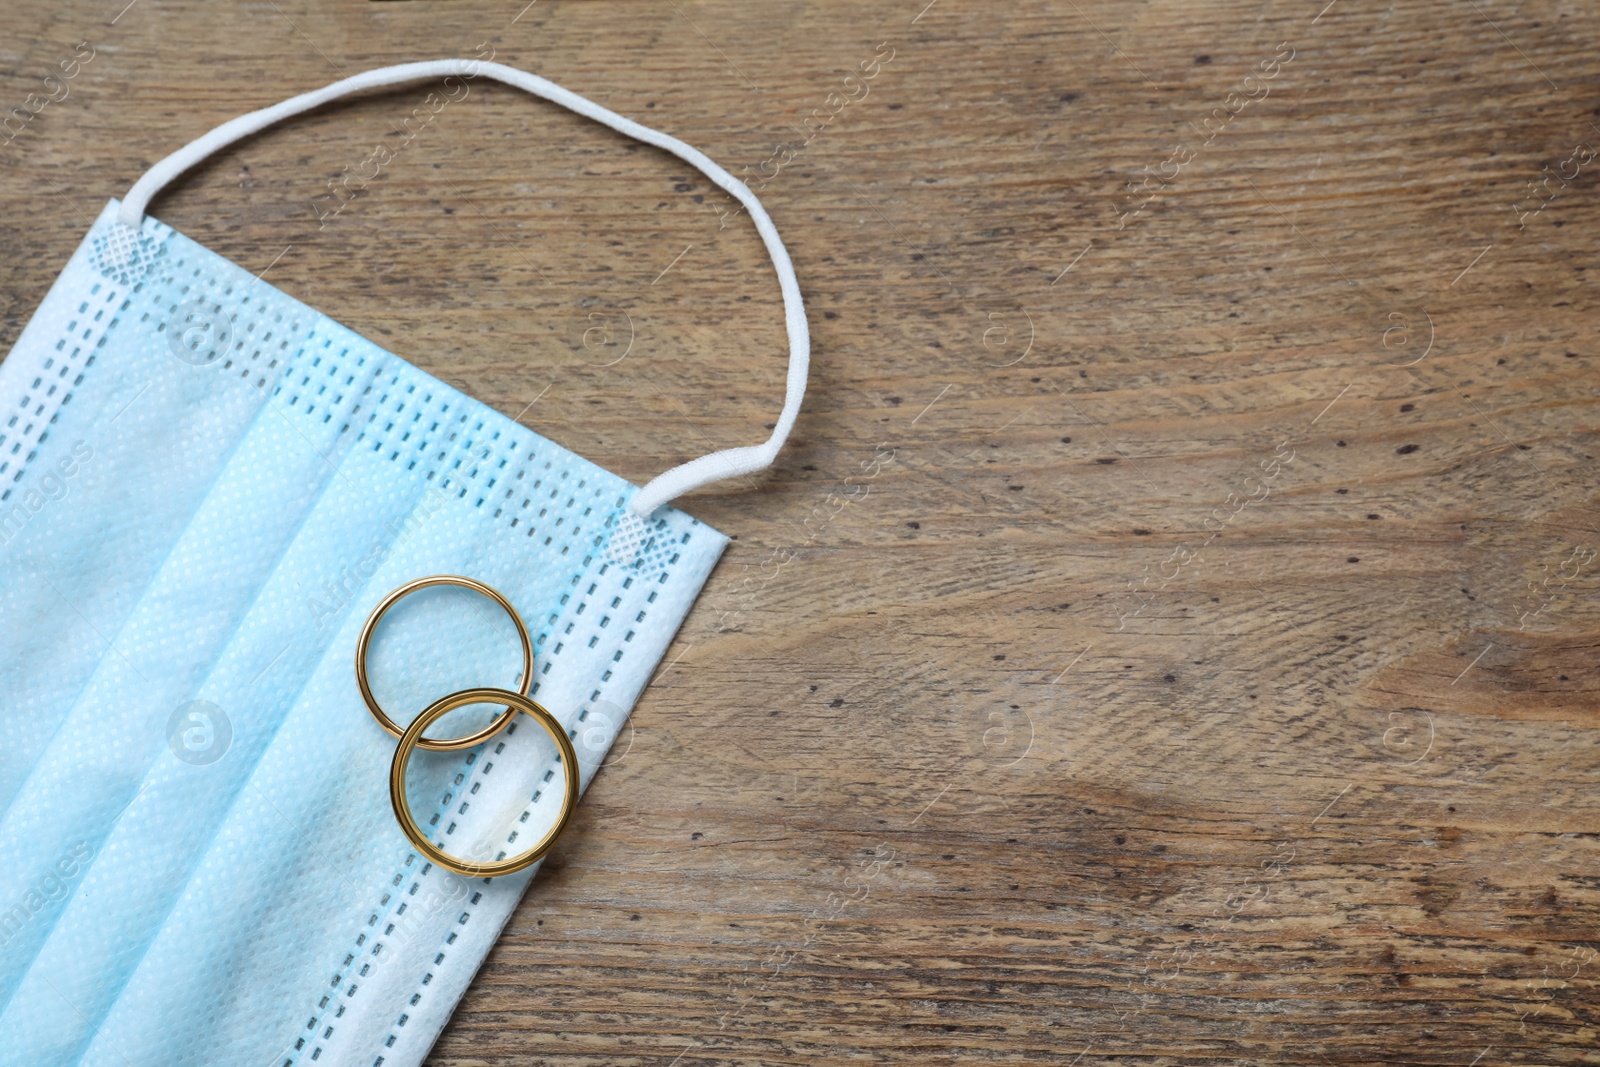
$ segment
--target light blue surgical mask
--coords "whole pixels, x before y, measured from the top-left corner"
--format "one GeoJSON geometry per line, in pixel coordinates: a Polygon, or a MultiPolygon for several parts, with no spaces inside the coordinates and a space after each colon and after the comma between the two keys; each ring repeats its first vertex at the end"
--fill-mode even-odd
{"type": "MultiPolygon", "coordinates": [[[[749,190],[696,151],[528,74],[495,64],[455,60],[379,69],[229,123],[170,157],[102,212],[0,370],[0,783],[0,1064],[412,1066],[421,1062],[533,874],[469,880],[426,864],[398,830],[385,790],[393,742],[362,706],[351,661],[362,621],[387,591],[424,574],[461,573],[497,587],[518,609],[536,640],[532,694],[570,730],[587,784],[717,561],[726,537],[665,503],[696,486],[769,465],[794,422],[805,385],[808,345],[798,286],[775,229],[749,190]],[[447,76],[496,78],[681,156],[746,205],[773,256],[783,289],[791,348],[787,398],[771,439],[690,462],[638,489],[422,372],[144,214],[151,196],[194,162],[256,129],[354,90],[447,76]]],[[[561,803],[552,741],[530,725],[471,749],[412,760],[412,809],[455,854],[485,855],[537,837],[561,803]]],[[[503,612],[462,589],[418,593],[384,620],[370,664],[379,697],[401,723],[444,693],[471,686],[517,687],[522,657],[503,612]]]]}

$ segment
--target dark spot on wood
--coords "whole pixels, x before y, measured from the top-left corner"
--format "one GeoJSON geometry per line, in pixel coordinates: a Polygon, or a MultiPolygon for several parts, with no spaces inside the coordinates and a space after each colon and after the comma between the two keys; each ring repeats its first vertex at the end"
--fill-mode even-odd
{"type": "Polygon", "coordinates": [[[1118,845],[1122,845],[1126,843],[1126,837],[1123,835],[1116,835],[1114,838],[1114,842],[1118,845]]]}
{"type": "Polygon", "coordinates": [[[1151,535],[1151,531],[1149,529],[1141,528],[1136,528],[1131,532],[1137,536],[1147,536],[1151,535]]]}
{"type": "Polygon", "coordinates": [[[691,840],[701,840],[704,836],[702,832],[695,832],[691,834],[691,840]]]}
{"type": "Polygon", "coordinates": [[[1431,878],[1424,876],[1416,891],[1417,901],[1423,912],[1431,917],[1436,917],[1443,913],[1460,895],[1460,890],[1453,885],[1434,883],[1431,878]]]}
{"type": "Polygon", "coordinates": [[[1351,556],[1347,558],[1347,563],[1356,563],[1360,562],[1359,557],[1351,556]]]}
{"type": "Polygon", "coordinates": [[[1005,654],[998,654],[993,656],[993,661],[1003,661],[1007,658],[1005,654]]]}
{"type": "Polygon", "coordinates": [[[915,529],[920,529],[920,522],[914,521],[910,521],[905,524],[908,528],[915,529]]]}
{"type": "Polygon", "coordinates": [[[1210,65],[1212,61],[1211,55],[1204,55],[1195,56],[1194,63],[1197,65],[1210,65]]]}
{"type": "Polygon", "coordinates": [[[828,320],[835,320],[839,317],[837,312],[829,310],[825,310],[823,313],[823,317],[828,320]]]}
{"type": "Polygon", "coordinates": [[[1348,488],[1340,488],[1336,490],[1336,494],[1343,495],[1348,494],[1349,490],[1348,488]]]}
{"type": "Polygon", "coordinates": [[[1414,453],[1420,449],[1420,445],[1412,443],[1401,446],[1396,449],[1397,454],[1404,455],[1414,453]]]}
{"type": "Polygon", "coordinates": [[[1380,520],[1380,515],[1373,513],[1368,513],[1366,517],[1369,520],[1380,520]]]}
{"type": "Polygon", "coordinates": [[[1070,436],[1065,436],[1060,439],[1061,443],[1067,444],[1071,443],[1072,439],[1070,436]]]}
{"type": "Polygon", "coordinates": [[[1096,463],[1104,465],[1108,465],[1115,464],[1118,460],[1119,457],[1102,457],[1096,459],[1096,463]]]}
{"type": "Polygon", "coordinates": [[[1163,680],[1167,683],[1171,684],[1176,682],[1175,674],[1168,673],[1163,676],[1163,680]]]}
{"type": "Polygon", "coordinates": [[[836,698],[831,702],[830,707],[834,708],[841,707],[844,703],[843,698],[836,698]]]}
{"type": "Polygon", "coordinates": [[[1415,410],[1415,403],[1406,403],[1401,406],[1399,410],[1403,413],[1415,410]]]}

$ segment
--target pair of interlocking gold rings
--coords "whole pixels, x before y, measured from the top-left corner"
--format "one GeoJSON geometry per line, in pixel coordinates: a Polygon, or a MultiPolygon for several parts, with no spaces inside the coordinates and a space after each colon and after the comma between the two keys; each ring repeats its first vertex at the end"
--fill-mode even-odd
{"type": "Polygon", "coordinates": [[[390,798],[399,826],[418,851],[439,866],[468,877],[495,877],[523,870],[545,856],[573,816],[579,793],[578,758],[567,732],[549,711],[528,696],[534,675],[532,645],[528,631],[512,604],[498,591],[475,579],[452,575],[437,575],[414,580],[392,591],[373,611],[363,627],[355,652],[356,679],[365,704],[382,728],[399,739],[390,770],[390,798]],[[406,775],[410,759],[416,748],[443,752],[468,748],[490,740],[520,712],[537,722],[556,743],[566,783],[559,819],[533,847],[513,857],[478,864],[450,854],[428,838],[414,819],[406,794],[406,775]],[[495,601],[512,619],[520,640],[523,662],[519,690],[488,687],[469,688],[444,696],[425,709],[403,731],[380,707],[370,688],[367,667],[370,643],[379,621],[400,599],[414,592],[434,586],[459,586],[479,593],[495,601]],[[424,731],[448,713],[472,704],[506,704],[504,711],[482,730],[460,738],[432,739],[423,737],[424,731]]]}

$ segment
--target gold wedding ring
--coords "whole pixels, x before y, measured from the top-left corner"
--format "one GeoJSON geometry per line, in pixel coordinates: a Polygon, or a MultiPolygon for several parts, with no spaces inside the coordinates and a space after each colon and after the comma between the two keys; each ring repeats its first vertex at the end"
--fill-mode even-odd
{"type": "MultiPolygon", "coordinates": [[[[414,580],[394,590],[373,610],[362,629],[355,652],[355,664],[357,683],[366,706],[377,721],[391,735],[402,738],[407,735],[385,713],[373,695],[368,681],[367,662],[371,640],[380,619],[404,596],[424,588],[443,585],[459,586],[479,593],[495,601],[514,622],[521,645],[523,662],[521,682],[516,695],[525,699],[530,690],[533,674],[533,650],[529,634],[521,618],[512,605],[501,593],[486,584],[470,578],[451,575],[437,575],[414,580]]],[[[481,743],[498,733],[517,714],[518,704],[507,700],[508,707],[492,723],[475,733],[458,738],[437,740],[422,738],[418,729],[415,745],[428,750],[441,751],[464,749],[481,743]]],[[[426,722],[431,723],[445,713],[441,712],[426,722]]]]}
{"type": "Polygon", "coordinates": [[[575,750],[564,728],[547,710],[524,694],[493,688],[476,688],[457,692],[440,699],[421,713],[402,734],[391,765],[390,786],[392,806],[402,830],[418,851],[438,866],[467,877],[494,877],[514,873],[532,865],[548,852],[573,815],[578,800],[579,772],[575,750]],[[512,714],[519,710],[536,721],[556,741],[564,774],[565,790],[561,812],[556,822],[532,848],[510,858],[483,863],[472,863],[453,856],[428,839],[413,817],[406,796],[406,771],[413,751],[428,744],[422,737],[423,730],[445,715],[462,707],[479,703],[505,703],[512,714]]]}

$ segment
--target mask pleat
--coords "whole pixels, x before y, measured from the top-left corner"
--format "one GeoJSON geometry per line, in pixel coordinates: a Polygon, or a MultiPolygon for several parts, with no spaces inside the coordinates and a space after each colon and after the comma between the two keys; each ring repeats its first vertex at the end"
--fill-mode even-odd
{"type": "MultiPolygon", "coordinates": [[[[6,821],[26,824],[47,839],[86,843],[95,856],[59,909],[38,915],[30,934],[52,933],[29,975],[0,1013],[0,1028],[71,1002],[60,1027],[28,1029],[55,1047],[37,1050],[33,1062],[54,1062],[87,1039],[154,932],[151,919],[166,912],[260,745],[269,737],[283,709],[218,679],[261,674],[270,662],[280,675],[296,668],[292,640],[270,648],[247,628],[259,595],[322,497],[352,490],[336,466],[350,439],[340,432],[365,381],[328,402],[329,423],[294,410],[286,395],[317,375],[315,335],[290,362],[283,392],[264,403],[156,574],[31,776],[6,821]]],[[[25,878],[42,877],[49,854],[0,842],[0,861],[17,865],[25,878]]],[[[17,946],[3,964],[9,980],[28,946],[17,946]]]]}
{"type": "Polygon", "coordinates": [[[87,239],[64,276],[79,275],[82,298],[71,298],[49,333],[59,337],[32,366],[13,356],[0,371],[0,422],[13,420],[0,451],[20,448],[1,477],[10,482],[0,506],[0,620],[29,620],[30,625],[14,626],[8,654],[0,665],[0,686],[12,701],[0,725],[0,811],[9,805],[89,681],[260,407],[283,367],[280,344],[297,343],[313,316],[251,328],[259,301],[238,304],[242,340],[227,367],[194,367],[175,358],[159,330],[176,307],[198,298],[245,292],[252,278],[233,267],[192,278],[192,257],[181,252],[155,258],[162,268],[130,286],[118,286],[93,267],[93,239],[87,239]],[[54,376],[53,408],[39,408],[54,376]],[[30,439],[28,417],[43,424],[30,439]]]}

